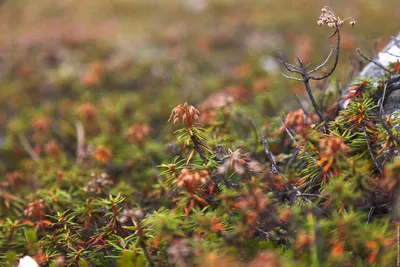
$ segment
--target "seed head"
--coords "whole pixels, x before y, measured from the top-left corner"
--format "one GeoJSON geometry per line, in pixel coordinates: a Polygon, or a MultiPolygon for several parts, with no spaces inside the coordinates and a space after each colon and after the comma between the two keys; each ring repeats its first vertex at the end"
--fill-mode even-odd
{"type": "Polygon", "coordinates": [[[168,121],[168,122],[172,120],[174,125],[180,120],[187,128],[191,128],[195,126],[197,124],[200,117],[200,113],[197,109],[185,102],[183,105],[181,104],[174,108],[168,121]]]}
{"type": "Polygon", "coordinates": [[[136,124],[131,125],[125,135],[129,142],[141,145],[144,143],[146,137],[149,135],[150,131],[150,127],[146,124],[134,123],[136,124]]]}
{"type": "Polygon", "coordinates": [[[321,14],[318,19],[317,23],[319,26],[326,25],[331,28],[338,28],[338,27],[343,25],[345,21],[350,20],[349,24],[353,26],[355,25],[355,21],[354,19],[350,17],[345,19],[342,19],[338,16],[336,16],[332,9],[328,8],[330,7],[325,6],[325,7],[321,9],[321,14]]]}

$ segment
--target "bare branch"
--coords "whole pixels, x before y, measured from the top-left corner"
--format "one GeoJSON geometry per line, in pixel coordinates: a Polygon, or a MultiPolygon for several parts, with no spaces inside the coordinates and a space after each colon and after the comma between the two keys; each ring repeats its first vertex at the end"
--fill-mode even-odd
{"type": "Polygon", "coordinates": [[[365,130],[364,131],[364,132],[367,148],[371,158],[374,163],[376,167],[379,172],[379,173],[383,173],[382,169],[379,165],[374,156],[370,145],[369,143],[369,139],[367,134],[365,130]]]}
{"type": "Polygon", "coordinates": [[[225,185],[230,189],[232,188],[232,187],[231,183],[229,183],[227,175],[228,175],[228,170],[226,170],[222,176],[222,179],[225,185]]]}
{"type": "Polygon", "coordinates": [[[373,206],[372,205],[369,211],[367,220],[366,224],[370,224],[369,223],[371,220],[373,214],[375,210],[375,207],[373,206]]]}
{"type": "Polygon", "coordinates": [[[381,116],[379,116],[380,121],[382,125],[392,139],[393,140],[395,141],[398,146],[400,143],[399,139],[395,136],[393,132],[387,123],[382,117],[382,113],[381,116]]]}
{"type": "MultiPolygon", "coordinates": [[[[330,52],[326,59],[325,60],[322,64],[318,66],[314,69],[308,72],[308,74],[309,74],[313,73],[317,71],[326,65],[329,60],[331,57],[333,53],[333,45],[330,50],[330,52]]],[[[307,64],[306,68],[308,66],[307,64]]]]}
{"type": "Polygon", "coordinates": [[[304,80],[305,87],[315,111],[317,114],[320,120],[320,122],[326,122],[321,111],[320,110],[312,93],[311,88],[309,84],[309,82],[307,78],[306,80],[304,80]]]}
{"type": "Polygon", "coordinates": [[[83,158],[85,154],[85,148],[84,150],[85,140],[85,135],[84,128],[81,122],[79,121],[78,120],[75,124],[77,135],[77,140],[76,159],[76,163],[78,164],[82,163],[83,158]]]}
{"type": "Polygon", "coordinates": [[[39,163],[39,157],[37,153],[34,150],[25,136],[21,134],[19,134],[18,137],[20,141],[21,144],[26,151],[28,153],[32,160],[36,162],[37,163],[39,163]]]}
{"type": "MultiPolygon", "coordinates": [[[[334,64],[330,71],[327,73],[319,77],[311,76],[309,76],[310,79],[315,80],[321,80],[326,78],[333,74],[337,66],[339,61],[340,47],[340,39],[341,41],[340,35],[340,31],[338,27],[335,32],[337,35],[336,53],[334,64]]],[[[329,60],[329,55],[327,59],[329,60]]]]}
{"type": "Polygon", "coordinates": [[[309,116],[308,112],[306,110],[302,104],[297,94],[295,94],[296,99],[300,107],[303,111],[306,116],[309,116]]]}
{"type": "Polygon", "coordinates": [[[303,68],[303,62],[302,58],[301,58],[298,56],[296,56],[296,59],[298,64],[300,68],[303,68]]]}
{"type": "MultiPolygon", "coordinates": [[[[313,95],[309,82],[310,79],[315,80],[321,80],[326,78],[330,76],[335,70],[338,64],[339,59],[340,45],[340,31],[337,24],[336,29],[334,33],[331,37],[337,34],[337,38],[336,55],[334,64],[330,71],[322,76],[319,77],[315,76],[310,76],[309,74],[314,72],[318,70],[324,66],[329,60],[333,52],[333,47],[331,50],[326,60],[320,65],[316,68],[308,72],[307,73],[306,68],[310,66],[310,63],[304,67],[303,61],[300,57],[296,57],[299,68],[297,68],[292,65],[289,66],[283,59],[283,54],[279,51],[281,64],[282,63],[289,71],[301,74],[303,79],[289,76],[282,73],[285,78],[298,81],[302,81],[304,84],[309,97],[314,109],[318,116],[321,123],[322,121],[326,125],[326,122],[321,111],[320,110],[313,95]]],[[[323,127],[324,132],[326,132],[326,127],[323,127]]]]}
{"type": "Polygon", "coordinates": [[[268,148],[267,140],[265,136],[263,136],[262,141],[264,148],[265,153],[267,156],[271,164],[272,168],[272,173],[278,173],[282,175],[283,177],[283,174],[277,165],[277,164],[274,157],[272,153],[268,148]]]}
{"type": "Polygon", "coordinates": [[[379,67],[385,71],[391,74],[395,74],[395,73],[388,69],[378,62],[369,58],[362,53],[360,49],[361,48],[357,48],[357,52],[361,57],[367,61],[372,63],[379,67]]]}
{"type": "Polygon", "coordinates": [[[337,117],[339,115],[340,109],[340,103],[342,102],[343,96],[343,92],[341,91],[343,91],[339,86],[338,91],[338,96],[339,96],[336,106],[336,108],[334,116],[337,117]]]}
{"type": "Polygon", "coordinates": [[[327,197],[317,194],[306,193],[302,193],[301,196],[308,196],[321,198],[325,199],[329,199],[327,197]]]}
{"type": "Polygon", "coordinates": [[[395,57],[399,57],[400,59],[400,55],[396,55],[388,51],[389,52],[385,52],[388,54],[395,57]]]}
{"type": "Polygon", "coordinates": [[[383,114],[383,105],[385,100],[387,88],[387,83],[385,83],[384,88],[383,95],[380,102],[380,113],[383,114]]]}
{"type": "Polygon", "coordinates": [[[289,76],[283,73],[281,73],[281,75],[288,79],[299,81],[303,81],[303,79],[289,76]]]}
{"type": "Polygon", "coordinates": [[[306,69],[313,64],[313,61],[312,61],[303,67],[305,68],[306,69]]]}
{"type": "Polygon", "coordinates": [[[292,134],[289,129],[284,123],[281,118],[280,120],[281,124],[285,129],[285,130],[291,139],[296,145],[297,143],[297,142],[293,135],[292,134]]]}
{"type": "Polygon", "coordinates": [[[296,73],[301,74],[301,71],[295,66],[286,62],[284,59],[284,57],[281,51],[279,49],[278,52],[280,56],[278,59],[286,68],[288,71],[296,73]]]}
{"type": "Polygon", "coordinates": [[[137,229],[137,233],[139,237],[139,244],[142,249],[147,260],[150,265],[152,266],[156,265],[153,259],[146,243],[146,238],[143,230],[140,224],[141,223],[139,220],[135,219],[134,222],[137,229]]]}

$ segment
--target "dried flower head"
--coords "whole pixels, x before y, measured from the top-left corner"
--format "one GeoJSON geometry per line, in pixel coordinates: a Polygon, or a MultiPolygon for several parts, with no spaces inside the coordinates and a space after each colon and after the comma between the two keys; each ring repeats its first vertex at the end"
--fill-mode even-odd
{"type": "Polygon", "coordinates": [[[60,149],[56,141],[55,140],[51,140],[45,145],[45,149],[44,149],[47,155],[48,154],[50,156],[58,159],[60,155],[60,149]]]}
{"type": "Polygon", "coordinates": [[[103,163],[104,164],[108,163],[110,158],[112,154],[111,150],[102,145],[98,145],[94,153],[95,159],[103,163]]]}
{"type": "Polygon", "coordinates": [[[131,125],[125,135],[129,142],[134,143],[139,145],[143,144],[144,141],[146,137],[150,132],[150,127],[146,124],[134,123],[136,124],[131,125]]]}
{"type": "Polygon", "coordinates": [[[343,25],[345,21],[349,20],[349,24],[353,26],[356,24],[355,20],[351,17],[345,18],[347,19],[342,19],[338,16],[336,16],[332,9],[327,6],[326,6],[321,10],[321,14],[318,19],[317,23],[319,26],[326,25],[331,28],[338,28],[338,27],[343,25]]]}
{"type": "Polygon", "coordinates": [[[303,232],[299,232],[297,235],[296,240],[296,246],[295,246],[297,251],[298,251],[314,243],[314,239],[312,236],[308,235],[307,234],[303,232]]]}
{"type": "Polygon", "coordinates": [[[81,118],[85,121],[88,122],[92,121],[96,116],[98,114],[98,110],[93,104],[89,103],[87,103],[80,105],[78,108],[78,113],[81,118]]]}
{"type": "Polygon", "coordinates": [[[268,198],[260,188],[254,188],[252,194],[248,195],[244,195],[237,201],[232,204],[232,208],[239,210],[246,216],[247,223],[252,224],[256,221],[263,212],[265,212],[265,209],[269,203],[269,199],[268,198]]]}
{"type": "Polygon", "coordinates": [[[221,109],[225,110],[229,110],[229,106],[234,103],[242,103],[247,101],[251,99],[252,95],[251,91],[244,87],[240,86],[233,85],[228,87],[218,92],[214,93],[210,95],[202,102],[198,105],[198,109],[202,114],[201,118],[202,122],[209,123],[215,122],[217,114],[216,111],[221,109]]]}
{"type": "Polygon", "coordinates": [[[210,225],[211,231],[216,233],[219,232],[223,231],[225,228],[225,227],[221,221],[222,220],[218,217],[214,217],[210,219],[210,225]]]}
{"type": "Polygon", "coordinates": [[[111,186],[114,182],[111,180],[109,176],[103,173],[104,174],[98,175],[93,173],[91,176],[92,178],[90,182],[84,187],[84,192],[100,193],[102,192],[104,188],[111,186]]]}
{"type": "Polygon", "coordinates": [[[193,252],[189,242],[186,240],[177,240],[172,243],[167,250],[169,261],[169,262],[173,264],[173,266],[182,267],[188,266],[190,262],[190,258],[193,257],[193,252]]]}
{"type": "Polygon", "coordinates": [[[244,153],[241,153],[241,149],[236,149],[238,150],[233,151],[229,149],[229,153],[222,164],[218,167],[218,172],[220,173],[224,173],[229,169],[233,169],[238,175],[242,175],[247,171],[257,172],[261,172],[262,171],[261,166],[257,161],[251,159],[248,154],[244,153]]]}
{"type": "Polygon", "coordinates": [[[33,217],[39,220],[40,220],[46,215],[45,211],[44,211],[47,206],[47,205],[41,198],[40,200],[29,203],[27,207],[24,212],[24,215],[29,217],[33,217]]]}
{"type": "Polygon", "coordinates": [[[339,257],[343,254],[344,250],[344,246],[342,242],[340,242],[336,241],[333,245],[332,247],[331,256],[334,257],[339,257]]]}
{"type": "Polygon", "coordinates": [[[281,263],[278,256],[272,251],[266,250],[268,251],[264,251],[257,256],[256,258],[249,263],[248,267],[274,267],[281,266],[281,263]]]}
{"type": "Polygon", "coordinates": [[[17,172],[18,171],[14,172],[10,172],[6,174],[6,181],[7,185],[12,186],[17,185],[23,183],[24,183],[24,176],[21,172],[17,172]]]}
{"type": "Polygon", "coordinates": [[[210,253],[199,256],[197,260],[198,262],[197,266],[201,267],[220,266],[228,266],[237,267],[239,266],[235,260],[236,259],[231,256],[227,255],[221,255],[221,253],[214,252],[210,252],[210,253]]]}
{"type": "Polygon", "coordinates": [[[56,267],[61,267],[65,266],[65,257],[63,256],[57,256],[56,258],[55,256],[54,263],[56,267]]]}
{"type": "Polygon", "coordinates": [[[317,163],[322,166],[323,166],[323,170],[326,174],[331,167],[334,163],[336,159],[341,153],[345,153],[349,148],[344,142],[343,138],[339,136],[336,136],[332,134],[331,134],[323,139],[322,139],[319,145],[322,151],[320,161],[317,163]]]}
{"type": "Polygon", "coordinates": [[[201,170],[197,172],[193,172],[192,170],[186,168],[181,170],[181,172],[179,176],[173,181],[173,184],[178,185],[176,186],[184,188],[190,193],[194,193],[198,188],[200,186],[204,184],[208,181],[210,180],[209,173],[205,170],[201,170]]]}
{"type": "Polygon", "coordinates": [[[375,233],[372,239],[365,241],[365,246],[370,252],[370,253],[367,260],[367,264],[372,264],[376,259],[378,255],[378,252],[383,248],[390,245],[394,242],[394,238],[386,238],[380,233],[375,233]]]}
{"type": "Polygon", "coordinates": [[[41,118],[34,119],[31,124],[35,131],[39,132],[40,133],[45,134],[50,127],[51,125],[51,121],[49,118],[45,117],[39,117],[41,118]]]}
{"type": "Polygon", "coordinates": [[[386,166],[384,170],[385,178],[383,182],[383,186],[389,191],[390,191],[398,185],[400,184],[400,161],[398,160],[397,160],[392,163],[386,166]]]}
{"type": "Polygon", "coordinates": [[[294,215],[292,211],[289,209],[285,209],[281,211],[280,210],[279,216],[279,220],[283,223],[288,223],[294,215]]]}
{"type": "Polygon", "coordinates": [[[297,110],[289,113],[286,118],[284,125],[280,129],[280,131],[285,131],[286,127],[287,128],[293,129],[296,133],[300,134],[305,133],[306,130],[312,125],[313,121],[318,121],[318,115],[314,113],[307,117],[302,109],[297,110]]]}
{"type": "Polygon", "coordinates": [[[320,148],[323,149],[325,154],[332,155],[336,155],[340,152],[345,152],[348,150],[348,146],[344,144],[344,141],[342,137],[336,136],[332,134],[329,135],[329,136],[323,139],[320,143],[320,148]]]}
{"type": "Polygon", "coordinates": [[[200,113],[197,109],[185,102],[183,105],[181,104],[174,108],[168,121],[168,122],[172,120],[174,125],[180,120],[187,128],[191,128],[195,126],[197,124],[200,117],[200,113]]]}
{"type": "Polygon", "coordinates": [[[342,101],[353,100],[351,99],[357,98],[361,99],[364,93],[370,84],[370,81],[367,79],[365,79],[351,86],[347,89],[349,93],[348,93],[346,97],[344,97],[342,101]]]}
{"type": "Polygon", "coordinates": [[[91,87],[100,84],[101,80],[102,77],[105,71],[105,69],[104,64],[103,64],[100,62],[94,62],[89,65],[89,66],[83,77],[81,79],[81,83],[86,86],[91,87]]]}

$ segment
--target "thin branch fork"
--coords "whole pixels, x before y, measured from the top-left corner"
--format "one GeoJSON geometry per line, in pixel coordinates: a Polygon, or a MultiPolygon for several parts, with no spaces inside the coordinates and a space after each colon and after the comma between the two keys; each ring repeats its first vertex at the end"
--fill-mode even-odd
{"type": "MultiPolygon", "coordinates": [[[[323,75],[318,77],[314,76],[310,76],[310,79],[315,80],[321,80],[327,78],[332,75],[335,70],[337,66],[339,61],[340,47],[341,38],[340,35],[340,31],[338,27],[335,32],[332,36],[332,37],[336,35],[337,35],[336,52],[334,64],[330,70],[330,71],[323,75]]],[[[324,62],[315,69],[308,72],[308,75],[320,69],[325,66],[331,57],[333,48],[331,48],[331,52],[330,53],[324,62]]]]}
{"type": "Polygon", "coordinates": [[[340,48],[340,31],[338,25],[334,33],[331,37],[337,35],[336,51],[335,60],[333,65],[331,69],[325,74],[321,76],[312,76],[311,74],[316,72],[322,68],[326,65],[333,54],[333,48],[331,48],[330,52],[325,61],[314,69],[307,71],[307,69],[311,66],[312,62],[305,65],[301,58],[297,57],[297,66],[287,63],[284,58],[282,53],[279,50],[279,60],[289,72],[299,74],[303,77],[301,78],[289,76],[283,73],[282,74],[285,78],[298,81],[302,81],[304,83],[305,87],[315,111],[319,117],[320,121],[326,123],[322,113],[319,108],[317,103],[312,93],[311,88],[309,82],[311,80],[320,80],[325,79],[332,75],[338,65],[340,48]]]}
{"type": "MultiPolygon", "coordinates": [[[[308,72],[308,74],[311,74],[317,71],[327,64],[327,63],[331,57],[333,52],[333,47],[331,47],[330,52],[328,56],[322,64],[318,66],[314,69],[308,72]]],[[[309,65],[306,65],[307,68],[310,64],[307,64],[309,65]]]]}
{"type": "Polygon", "coordinates": [[[285,66],[288,71],[295,73],[302,74],[302,72],[295,66],[286,62],[284,59],[284,57],[281,51],[279,50],[278,49],[279,56],[278,60],[285,66]]]}

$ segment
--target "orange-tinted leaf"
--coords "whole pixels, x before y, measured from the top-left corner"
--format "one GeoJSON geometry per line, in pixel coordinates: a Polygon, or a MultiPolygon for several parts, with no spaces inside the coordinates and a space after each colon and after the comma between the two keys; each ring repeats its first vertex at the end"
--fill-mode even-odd
{"type": "Polygon", "coordinates": [[[333,257],[337,257],[342,255],[343,254],[344,248],[343,244],[339,242],[340,243],[335,243],[333,246],[331,254],[333,257]]]}
{"type": "Polygon", "coordinates": [[[374,241],[366,241],[365,244],[366,247],[370,249],[376,249],[378,244],[374,241]]]}
{"type": "Polygon", "coordinates": [[[372,252],[372,254],[371,252],[367,260],[367,264],[370,264],[374,262],[376,258],[377,254],[376,252],[372,252]]]}
{"type": "Polygon", "coordinates": [[[393,243],[393,239],[389,238],[390,239],[386,239],[383,244],[385,245],[383,246],[387,246],[392,244],[393,243]]]}

